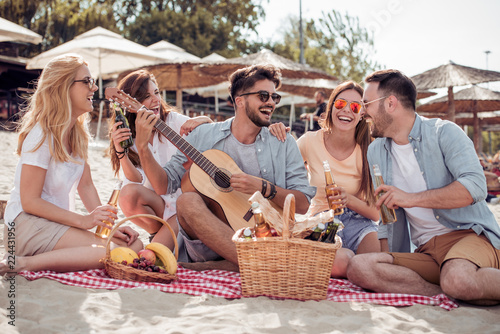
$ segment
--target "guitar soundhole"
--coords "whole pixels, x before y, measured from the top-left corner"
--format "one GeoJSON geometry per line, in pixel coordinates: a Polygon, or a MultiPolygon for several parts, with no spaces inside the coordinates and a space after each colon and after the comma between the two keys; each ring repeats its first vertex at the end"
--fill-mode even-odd
{"type": "Polygon", "coordinates": [[[230,185],[230,179],[231,175],[227,171],[220,169],[219,170],[215,172],[212,182],[215,183],[214,186],[223,192],[228,192],[232,191],[232,189],[230,185]]]}

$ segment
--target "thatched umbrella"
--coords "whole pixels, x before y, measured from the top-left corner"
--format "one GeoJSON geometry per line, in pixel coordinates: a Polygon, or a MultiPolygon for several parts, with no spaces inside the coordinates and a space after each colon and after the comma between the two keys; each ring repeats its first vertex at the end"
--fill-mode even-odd
{"type": "Polygon", "coordinates": [[[435,92],[430,91],[426,90],[421,90],[423,91],[417,91],[417,100],[427,98],[433,96],[438,94],[435,92]]]}
{"type": "Polygon", "coordinates": [[[453,92],[453,87],[494,81],[500,81],[500,72],[479,69],[456,64],[450,61],[450,63],[427,71],[417,75],[411,78],[415,84],[418,90],[423,90],[448,87],[448,119],[455,122],[455,106],[453,92]]]}
{"type": "Polygon", "coordinates": [[[291,79],[321,79],[336,80],[338,79],[321,70],[302,64],[293,61],[284,57],[278,55],[267,49],[264,49],[259,52],[241,57],[228,59],[221,61],[217,61],[198,65],[196,70],[203,74],[208,75],[222,77],[227,80],[227,77],[236,70],[247,66],[259,64],[270,64],[280,69],[283,77],[291,79]]]}
{"type": "MultiPolygon", "coordinates": [[[[480,132],[478,112],[496,111],[500,109],[500,92],[494,91],[474,85],[470,88],[464,89],[454,94],[454,100],[455,108],[457,113],[473,113],[473,122],[474,133],[473,140],[477,151],[479,150],[480,132]]],[[[416,111],[423,113],[433,113],[428,116],[437,116],[444,115],[449,109],[449,103],[448,98],[445,96],[431,101],[418,107],[416,111]]]]}
{"type": "MultiPolygon", "coordinates": [[[[156,65],[142,67],[142,69],[148,70],[150,72],[156,77],[158,84],[160,90],[171,91],[176,91],[176,105],[178,108],[182,108],[182,90],[187,89],[212,86],[223,82],[228,79],[219,77],[200,74],[200,73],[194,70],[194,67],[203,63],[202,59],[197,61],[174,61],[166,62],[156,65]]],[[[118,81],[129,73],[131,72],[129,71],[123,73],[119,76],[118,81]]]]}

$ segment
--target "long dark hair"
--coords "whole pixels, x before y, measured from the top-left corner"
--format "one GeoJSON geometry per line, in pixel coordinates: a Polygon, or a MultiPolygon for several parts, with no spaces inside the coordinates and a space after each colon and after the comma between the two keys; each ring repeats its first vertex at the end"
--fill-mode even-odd
{"type": "MultiPolygon", "coordinates": [[[[370,167],[367,158],[367,153],[368,147],[371,142],[371,137],[368,124],[363,117],[356,126],[355,133],[355,140],[358,145],[359,143],[362,153],[362,171],[360,189],[359,189],[364,196],[365,200],[369,205],[373,205],[375,202],[374,190],[370,175],[370,167]]],[[[348,81],[338,85],[331,94],[327,105],[326,116],[320,125],[326,130],[331,130],[333,127],[332,114],[335,100],[337,99],[338,95],[347,90],[354,90],[363,96],[364,90],[360,85],[352,81],[348,81]]]]}
{"type": "MultiPolygon", "coordinates": [[[[145,70],[138,70],[133,72],[132,72],[125,77],[118,83],[117,87],[142,103],[148,96],[149,81],[151,81],[157,85],[157,82],[153,74],[145,70]]],[[[111,159],[113,169],[116,175],[118,175],[120,168],[120,161],[117,157],[113,141],[110,140],[109,152],[111,159]]],[[[166,120],[167,116],[174,108],[170,106],[162,99],[160,101],[160,118],[164,121],[166,120]]],[[[135,121],[137,117],[137,114],[128,112],[126,116],[132,133],[132,138],[136,138],[136,132],[135,121]]],[[[128,156],[133,165],[137,167],[141,166],[138,153],[131,149],[129,149],[128,156]]],[[[110,118],[109,131],[109,137],[111,138],[111,133],[114,122],[114,117],[110,118]]],[[[159,141],[163,140],[160,133],[158,133],[159,141]]]]}

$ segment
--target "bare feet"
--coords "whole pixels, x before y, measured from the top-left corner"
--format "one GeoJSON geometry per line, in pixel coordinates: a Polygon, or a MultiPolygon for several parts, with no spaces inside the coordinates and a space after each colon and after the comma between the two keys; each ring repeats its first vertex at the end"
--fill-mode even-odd
{"type": "Polygon", "coordinates": [[[194,262],[192,263],[183,263],[181,262],[178,264],[185,268],[197,271],[210,270],[223,270],[230,271],[239,272],[239,267],[235,264],[226,260],[221,260],[219,261],[194,262]]]}

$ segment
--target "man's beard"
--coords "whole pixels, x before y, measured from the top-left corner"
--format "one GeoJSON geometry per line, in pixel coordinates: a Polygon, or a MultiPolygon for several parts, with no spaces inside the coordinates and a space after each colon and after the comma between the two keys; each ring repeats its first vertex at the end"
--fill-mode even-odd
{"type": "Polygon", "coordinates": [[[376,120],[373,116],[372,118],[371,116],[372,120],[371,134],[373,138],[378,138],[385,137],[383,131],[387,129],[389,125],[393,123],[393,118],[386,112],[385,107],[383,104],[379,104],[378,111],[376,116],[376,120]]]}
{"type": "Polygon", "coordinates": [[[266,121],[261,119],[259,116],[260,112],[258,108],[257,108],[253,111],[249,108],[248,102],[245,102],[245,107],[246,113],[248,117],[256,126],[261,127],[268,127],[271,123],[270,121],[266,121]]]}

